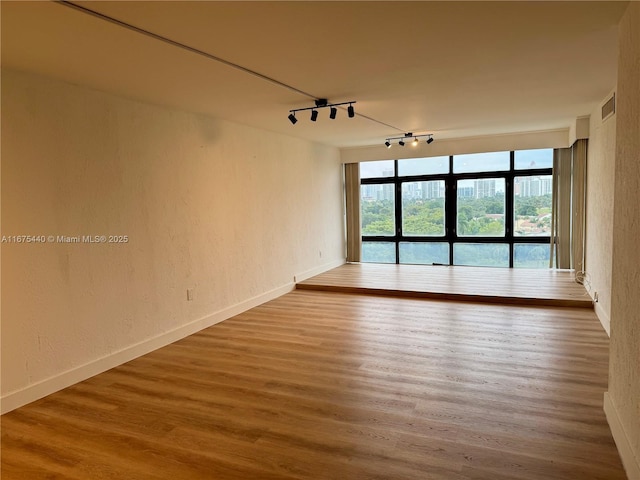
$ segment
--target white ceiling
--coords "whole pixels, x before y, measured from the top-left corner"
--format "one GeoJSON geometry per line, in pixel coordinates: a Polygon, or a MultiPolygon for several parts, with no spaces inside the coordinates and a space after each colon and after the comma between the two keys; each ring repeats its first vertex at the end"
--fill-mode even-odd
{"type": "Polygon", "coordinates": [[[85,7],[226,60],[332,102],[356,100],[356,112],[391,126],[382,125],[360,116],[349,120],[342,111],[336,120],[329,120],[326,109],[313,124],[305,111],[296,126],[287,121],[288,110],[314,105],[311,99],[237,69],[53,2],[2,2],[2,66],[43,74],[132,98],[231,120],[236,122],[339,147],[378,145],[386,138],[408,132],[433,133],[436,139],[567,128],[575,118],[587,114],[616,85],[617,25],[627,2],[523,2],[403,2],[391,1],[321,2],[299,1],[280,2],[154,1],[77,2],[85,7]]]}

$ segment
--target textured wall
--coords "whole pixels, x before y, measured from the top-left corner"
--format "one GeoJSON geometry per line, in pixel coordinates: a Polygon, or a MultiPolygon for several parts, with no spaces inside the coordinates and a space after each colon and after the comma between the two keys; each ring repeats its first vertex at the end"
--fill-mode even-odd
{"type": "Polygon", "coordinates": [[[637,462],[640,457],[640,240],[640,2],[631,2],[620,24],[619,37],[619,58],[617,96],[616,152],[613,253],[609,395],[620,419],[637,462]]]}
{"type": "Polygon", "coordinates": [[[590,132],[588,150],[587,178],[586,231],[586,270],[588,283],[587,287],[592,298],[597,291],[599,300],[596,306],[596,311],[604,328],[609,333],[611,300],[611,275],[613,226],[614,174],[616,139],[616,117],[612,116],[603,122],[601,112],[601,103],[591,112],[590,121],[590,132]]]}
{"type": "Polygon", "coordinates": [[[143,104],[53,80],[11,71],[2,71],[2,235],[128,235],[128,243],[83,244],[45,243],[2,243],[2,394],[7,394],[91,362],[294,281],[293,276],[344,259],[342,180],[339,150],[206,117],[143,104]],[[187,302],[186,289],[194,289],[194,300],[187,302]]]}

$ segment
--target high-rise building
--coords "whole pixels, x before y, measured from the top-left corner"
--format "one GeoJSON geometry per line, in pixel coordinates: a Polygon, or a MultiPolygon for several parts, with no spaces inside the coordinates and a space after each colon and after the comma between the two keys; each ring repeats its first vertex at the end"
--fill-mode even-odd
{"type": "Polygon", "coordinates": [[[496,193],[496,183],[495,179],[481,179],[477,180],[474,180],[474,194],[475,198],[494,197],[496,193]]]}
{"type": "Polygon", "coordinates": [[[516,195],[523,197],[540,196],[550,194],[552,193],[552,178],[549,174],[548,176],[536,176],[520,177],[516,179],[516,195]]]}

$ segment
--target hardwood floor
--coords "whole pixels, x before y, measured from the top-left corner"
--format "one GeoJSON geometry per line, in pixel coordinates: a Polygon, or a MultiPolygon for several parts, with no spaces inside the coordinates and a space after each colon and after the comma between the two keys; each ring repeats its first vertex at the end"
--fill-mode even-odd
{"type": "Polygon", "coordinates": [[[346,293],[362,293],[404,297],[412,297],[453,300],[469,300],[479,302],[526,305],[561,306],[592,308],[592,301],[584,286],[575,282],[573,272],[566,270],[536,269],[520,269],[450,266],[437,266],[358,263],[347,264],[298,283],[297,289],[330,291],[346,293]]]}
{"type": "Polygon", "coordinates": [[[601,407],[607,383],[608,339],[592,311],[581,308],[518,307],[298,290],[135,360],[2,416],[2,479],[309,479],[350,479],[623,480],[625,476],[601,407]]]}

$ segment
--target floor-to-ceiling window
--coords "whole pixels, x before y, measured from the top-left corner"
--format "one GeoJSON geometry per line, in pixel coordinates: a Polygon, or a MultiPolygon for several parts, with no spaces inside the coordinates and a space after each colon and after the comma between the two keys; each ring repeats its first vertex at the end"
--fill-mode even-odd
{"type": "Polygon", "coordinates": [[[413,159],[364,162],[360,164],[361,182],[362,262],[424,264],[434,264],[543,268],[549,266],[553,149],[538,149],[532,150],[471,154],[413,159]]]}

